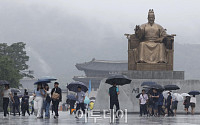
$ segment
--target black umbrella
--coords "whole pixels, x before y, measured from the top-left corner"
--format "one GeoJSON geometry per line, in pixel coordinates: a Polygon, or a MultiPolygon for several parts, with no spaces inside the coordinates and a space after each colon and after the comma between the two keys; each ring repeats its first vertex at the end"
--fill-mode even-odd
{"type": "Polygon", "coordinates": [[[176,90],[181,89],[176,85],[165,85],[164,88],[166,90],[176,90]]]}
{"type": "Polygon", "coordinates": [[[143,86],[149,86],[157,84],[156,82],[151,82],[147,81],[149,82],[144,82],[140,85],[143,86]]]}
{"type": "Polygon", "coordinates": [[[78,86],[82,88],[80,89],[85,92],[89,91],[88,90],[87,86],[83,83],[78,81],[70,83],[67,87],[69,90],[69,91],[78,92],[78,86]]]}
{"type": "Polygon", "coordinates": [[[14,93],[21,93],[21,91],[19,89],[15,88],[10,88],[11,92],[14,93]]]}
{"type": "Polygon", "coordinates": [[[136,95],[136,98],[139,98],[142,93],[138,93],[140,94],[136,95]]]}
{"type": "Polygon", "coordinates": [[[199,95],[200,93],[199,91],[191,91],[187,94],[192,95],[199,95]]]}
{"type": "Polygon", "coordinates": [[[131,82],[132,81],[125,76],[123,75],[114,75],[109,77],[108,77],[105,83],[107,83],[111,85],[113,85],[115,83],[117,85],[121,85],[130,84],[131,82]]]}
{"type": "Polygon", "coordinates": [[[0,80],[0,85],[9,85],[10,83],[8,81],[4,80],[0,80]]]}
{"type": "Polygon", "coordinates": [[[153,84],[155,85],[152,85],[146,88],[161,90],[165,90],[164,89],[161,85],[157,84],[153,84]]]}
{"type": "Polygon", "coordinates": [[[88,99],[92,100],[96,100],[96,97],[91,97],[88,99]]]}

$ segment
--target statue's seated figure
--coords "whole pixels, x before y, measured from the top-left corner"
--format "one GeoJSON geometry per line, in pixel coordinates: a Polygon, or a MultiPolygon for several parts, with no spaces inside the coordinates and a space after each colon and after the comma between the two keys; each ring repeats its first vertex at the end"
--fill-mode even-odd
{"type": "MultiPolygon", "coordinates": [[[[137,69],[137,64],[141,63],[154,64],[168,64],[168,67],[171,66],[171,70],[173,67],[173,51],[170,54],[168,50],[173,50],[173,45],[173,41],[174,35],[167,35],[166,33],[166,29],[164,29],[161,25],[154,23],[155,19],[155,17],[153,9],[150,9],[148,15],[148,23],[142,24],[141,26],[137,25],[136,26],[135,30],[135,34],[126,34],[128,39],[129,39],[129,51],[130,52],[134,54],[129,54],[129,63],[136,65],[136,68],[131,68],[133,69],[137,69]],[[130,57],[130,56],[134,56],[135,57],[130,57]],[[169,57],[170,55],[170,59],[169,57]]],[[[165,68],[162,69],[165,70],[165,68]]]]}

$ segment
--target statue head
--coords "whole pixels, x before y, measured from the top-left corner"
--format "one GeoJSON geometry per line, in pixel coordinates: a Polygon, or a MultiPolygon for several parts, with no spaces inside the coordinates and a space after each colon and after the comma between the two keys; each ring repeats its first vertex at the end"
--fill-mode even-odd
{"type": "Polygon", "coordinates": [[[148,16],[148,23],[150,23],[150,25],[153,25],[155,18],[154,12],[153,9],[149,9],[148,16]]]}

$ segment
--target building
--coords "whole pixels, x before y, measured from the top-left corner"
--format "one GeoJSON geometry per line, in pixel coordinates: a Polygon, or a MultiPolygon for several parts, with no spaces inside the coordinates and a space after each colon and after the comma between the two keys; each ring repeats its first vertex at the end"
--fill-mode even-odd
{"type": "Polygon", "coordinates": [[[92,59],[91,61],[83,63],[79,63],[75,65],[78,70],[83,71],[84,71],[85,75],[86,76],[74,76],[73,80],[82,82],[86,84],[88,86],[89,84],[90,79],[91,81],[91,88],[95,91],[99,88],[100,82],[102,79],[107,77],[112,74],[116,74],[120,72],[127,71],[128,69],[128,62],[126,61],[118,61],[100,60],[92,59]]]}

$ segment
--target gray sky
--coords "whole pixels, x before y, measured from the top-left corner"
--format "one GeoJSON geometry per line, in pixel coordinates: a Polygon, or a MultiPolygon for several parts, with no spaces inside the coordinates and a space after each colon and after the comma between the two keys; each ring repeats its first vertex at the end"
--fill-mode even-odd
{"type": "Polygon", "coordinates": [[[199,0],[136,0],[138,1],[129,0],[70,0],[0,0],[0,14],[1,18],[0,23],[0,41],[10,43],[21,41],[27,43],[27,49],[30,60],[29,64],[31,69],[35,70],[35,76],[37,77],[49,75],[57,77],[63,82],[70,82],[72,77],[75,75],[81,75],[82,73],[77,70],[74,65],[81,62],[90,61],[94,56],[96,59],[115,60],[127,60],[127,41],[123,34],[126,33],[133,33],[134,25],[142,24],[147,22],[147,14],[149,9],[153,8],[156,16],[156,23],[160,24],[167,29],[168,34],[177,34],[174,42],[182,44],[190,43],[199,44],[200,34],[199,30],[200,28],[200,18],[199,14],[200,10],[199,6],[200,2],[199,0]]]}

